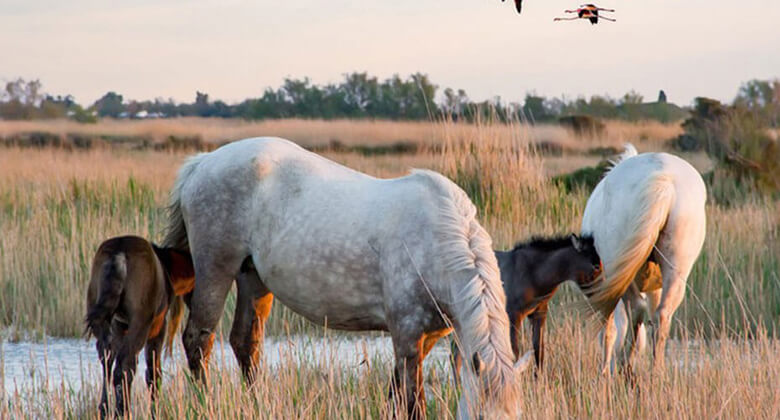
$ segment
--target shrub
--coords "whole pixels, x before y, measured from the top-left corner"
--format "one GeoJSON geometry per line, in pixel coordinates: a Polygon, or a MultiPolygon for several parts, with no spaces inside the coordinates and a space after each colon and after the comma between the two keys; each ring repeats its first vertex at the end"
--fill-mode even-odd
{"type": "Polygon", "coordinates": [[[558,121],[560,125],[572,130],[577,135],[602,135],[606,127],[604,123],[598,119],[587,115],[572,115],[568,116],[560,117],[558,121]]]}

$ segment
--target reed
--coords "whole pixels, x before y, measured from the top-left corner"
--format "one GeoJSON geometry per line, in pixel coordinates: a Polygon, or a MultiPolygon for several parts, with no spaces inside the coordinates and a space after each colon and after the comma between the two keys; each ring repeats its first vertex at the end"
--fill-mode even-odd
{"type": "MultiPolygon", "coordinates": [[[[87,284],[90,261],[98,244],[109,236],[133,234],[159,240],[164,221],[163,206],[179,165],[186,153],[101,149],[72,152],[54,148],[34,149],[0,148],[0,293],[0,325],[20,333],[32,331],[55,336],[77,336],[81,333],[84,307],[84,291],[87,284]]],[[[515,241],[537,234],[556,234],[578,231],[581,215],[589,192],[580,190],[566,192],[549,180],[550,167],[561,162],[540,155],[534,146],[539,140],[538,128],[519,123],[499,124],[484,120],[467,125],[442,120],[424,126],[431,137],[416,152],[397,155],[368,155],[353,151],[323,150],[323,154],[350,167],[381,177],[401,176],[414,166],[439,170],[464,188],[478,207],[480,220],[492,235],[496,249],[510,247],[515,241]]],[[[708,205],[708,235],[704,250],[689,280],[687,297],[675,317],[677,331],[701,328],[709,336],[726,329],[734,334],[765,328],[774,332],[780,324],[780,268],[778,239],[780,204],[768,199],[752,199],[735,206],[721,206],[711,199],[708,205]]],[[[321,331],[277,304],[269,321],[268,333],[317,333],[321,331]]],[[[375,131],[391,122],[300,122],[304,124],[342,125],[343,137],[354,136],[369,125],[375,131]]],[[[422,123],[399,123],[395,130],[423,129],[422,123]]],[[[688,156],[699,167],[707,167],[707,160],[700,155],[688,156]]],[[[229,325],[233,304],[232,297],[226,307],[225,326],[229,325]]],[[[618,126],[626,132],[646,130],[640,123],[634,128],[618,126]]],[[[575,293],[561,295],[560,301],[576,300],[575,293]]],[[[268,122],[286,126],[300,121],[268,122]]]]}

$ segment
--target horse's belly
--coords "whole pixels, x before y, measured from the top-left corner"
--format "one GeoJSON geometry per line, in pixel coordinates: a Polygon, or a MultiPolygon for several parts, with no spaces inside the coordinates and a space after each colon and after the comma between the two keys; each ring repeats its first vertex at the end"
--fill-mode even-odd
{"type": "Polygon", "coordinates": [[[331,275],[303,270],[298,270],[294,267],[282,268],[278,266],[274,266],[260,274],[262,280],[278,301],[314,323],[334,329],[349,330],[387,330],[382,298],[381,281],[368,277],[353,278],[349,276],[338,277],[331,275]]]}

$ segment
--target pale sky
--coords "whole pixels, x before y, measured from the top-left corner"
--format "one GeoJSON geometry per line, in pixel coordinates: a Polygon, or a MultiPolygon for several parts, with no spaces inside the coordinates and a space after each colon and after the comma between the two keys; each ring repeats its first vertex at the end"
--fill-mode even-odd
{"type": "Polygon", "coordinates": [[[230,103],[259,96],[266,87],[278,87],[285,77],[309,77],[316,83],[338,82],[347,71],[366,71],[382,79],[394,74],[427,73],[439,87],[464,88],[471,98],[479,101],[499,95],[506,101],[522,101],[527,91],[549,96],[607,94],[618,97],[633,89],[652,101],[663,88],[671,101],[685,106],[697,95],[731,101],[740,83],[755,78],[780,78],[780,0],[603,0],[597,5],[616,9],[617,23],[603,21],[594,27],[585,21],[552,22],[565,8],[575,8],[582,0],[525,0],[523,15],[516,14],[511,0],[323,0],[135,0],[130,2],[105,0],[0,0],[0,79],[40,78],[47,93],[73,94],[80,103],[88,104],[112,89],[131,99],[169,98],[191,102],[197,89],[230,103]]]}

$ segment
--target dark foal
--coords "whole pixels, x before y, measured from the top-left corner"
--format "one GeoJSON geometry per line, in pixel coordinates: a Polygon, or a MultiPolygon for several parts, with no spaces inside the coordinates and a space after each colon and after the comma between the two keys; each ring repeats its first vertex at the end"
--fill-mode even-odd
{"type": "MultiPolygon", "coordinates": [[[[116,414],[121,417],[129,407],[129,393],[136,368],[138,354],[144,345],[147,364],[146,380],[154,403],[161,376],[161,354],[166,328],[166,315],[175,297],[191,292],[194,285],[194,272],[192,260],[189,254],[171,249],[160,248],[142,238],[133,236],[111,238],[101,244],[93,260],[90,282],[87,293],[86,333],[97,337],[97,351],[104,370],[104,380],[100,407],[101,417],[106,416],[109,377],[114,388],[116,399],[116,414]]],[[[171,338],[175,332],[175,325],[181,313],[181,304],[171,311],[172,324],[168,332],[171,338]]]]}
{"type": "Polygon", "coordinates": [[[549,238],[534,238],[527,242],[517,244],[514,249],[504,252],[500,251],[496,252],[507,302],[507,311],[512,327],[510,333],[512,348],[516,358],[519,353],[518,335],[522,327],[522,322],[526,317],[530,318],[532,329],[532,339],[536,366],[541,369],[543,365],[544,355],[543,330],[547,315],[548,303],[560,285],[566,281],[574,281],[582,286],[589,284],[596,277],[601,265],[592,237],[579,237],[573,234],[567,237],[549,238]]]}
{"type": "MultiPolygon", "coordinates": [[[[495,252],[507,301],[506,308],[511,325],[510,334],[512,349],[516,359],[519,354],[518,334],[521,330],[523,320],[527,317],[531,319],[533,345],[535,361],[538,369],[542,369],[544,357],[543,331],[547,315],[548,302],[562,283],[569,280],[577,282],[581,286],[586,285],[595,279],[601,265],[599,256],[595,248],[592,237],[572,234],[568,236],[549,238],[533,238],[526,242],[518,243],[512,250],[495,252]]],[[[456,376],[460,365],[460,360],[456,355],[455,362],[456,376]]]]}

